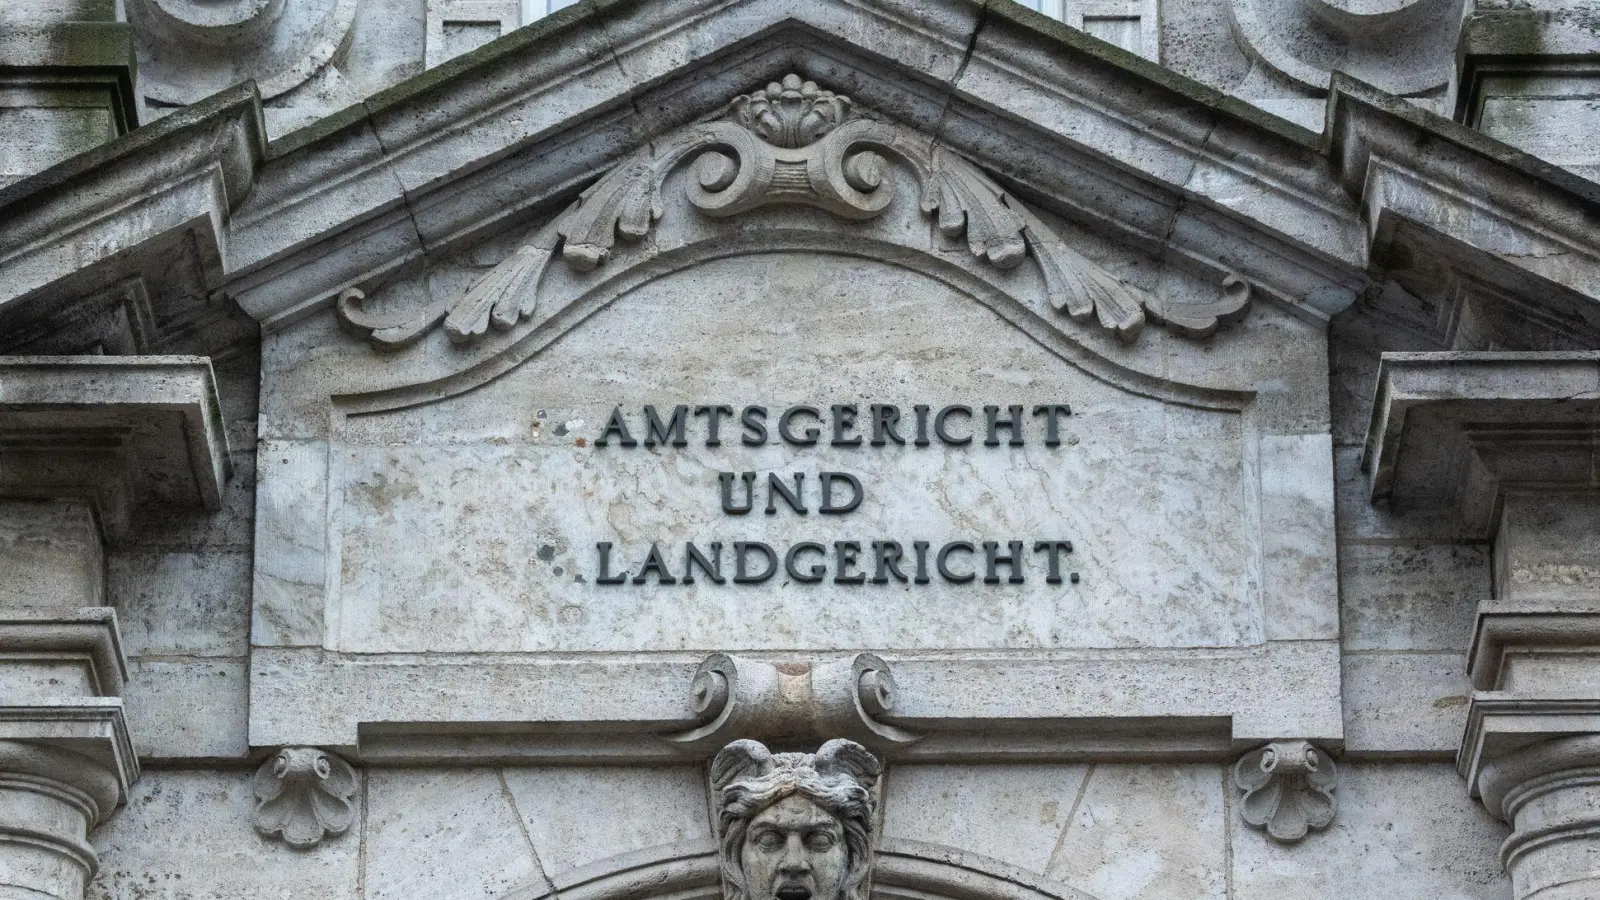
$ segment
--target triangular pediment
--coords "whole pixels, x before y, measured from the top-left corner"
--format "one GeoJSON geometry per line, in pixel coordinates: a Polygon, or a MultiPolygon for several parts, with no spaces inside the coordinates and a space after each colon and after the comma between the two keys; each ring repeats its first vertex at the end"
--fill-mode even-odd
{"type": "Polygon", "coordinates": [[[0,267],[8,276],[0,313],[26,307],[29,320],[118,283],[141,267],[140,250],[188,233],[196,246],[180,266],[199,272],[212,294],[232,298],[269,331],[331,308],[343,290],[375,288],[391,275],[560,210],[579,191],[650,142],[717,116],[730,100],[794,72],[969,161],[1018,198],[1111,238],[1146,257],[1248,282],[1256,297],[1314,323],[1337,314],[1393,270],[1404,279],[1424,249],[1432,266],[1501,292],[1513,281],[1521,303],[1546,303],[1589,329],[1600,276],[1586,223],[1596,202],[1594,186],[1352,81],[1335,83],[1326,135],[1319,137],[1026,10],[956,1],[910,6],[888,0],[748,1],[736,3],[582,5],[515,33],[266,147],[260,137],[258,102],[248,89],[224,94],[0,193],[12,223],[0,237],[0,267]],[[1497,196],[1532,197],[1515,210],[1494,203],[1497,196]],[[65,254],[46,245],[65,234],[75,246],[65,254]]]}

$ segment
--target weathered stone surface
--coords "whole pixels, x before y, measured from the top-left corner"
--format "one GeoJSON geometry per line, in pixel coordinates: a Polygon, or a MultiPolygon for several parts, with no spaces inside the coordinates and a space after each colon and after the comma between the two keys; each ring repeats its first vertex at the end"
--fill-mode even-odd
{"type": "Polygon", "coordinates": [[[377,770],[367,774],[368,816],[365,827],[364,886],[369,900],[410,900],[427,896],[451,900],[495,897],[543,878],[539,857],[526,832],[503,775],[496,769],[441,770],[377,770]]]}
{"type": "MultiPolygon", "coordinates": [[[[704,900],[735,869],[759,875],[724,900],[837,900],[779,891],[771,867],[718,856],[715,829],[729,768],[705,762],[728,740],[754,737],[783,752],[857,738],[888,764],[880,802],[879,896],[995,900],[1503,897],[1496,814],[1527,838],[1588,803],[1584,755],[1524,761],[1600,732],[1592,542],[1600,189],[1583,179],[1587,36],[1566,0],[1470,4],[1465,28],[1446,0],[1043,0],[1031,5],[960,0],[605,0],[543,18],[550,4],[473,0],[128,0],[152,98],[185,103],[245,74],[260,81],[180,108],[152,105],[155,124],[0,191],[0,352],[76,354],[54,396],[0,364],[0,747],[92,751],[113,782],[82,822],[9,787],[0,832],[64,834],[65,856],[15,846],[0,858],[5,885],[79,900],[89,852],[72,844],[152,764],[131,802],[94,836],[106,864],[89,896],[704,900]],[[645,404],[784,408],[855,404],[864,437],[876,404],[973,407],[970,446],[744,445],[735,415],[714,447],[691,412],[683,445],[646,437],[645,404]],[[177,351],[215,358],[216,374],[177,428],[100,377],[177,351]],[[723,509],[718,474],[803,472],[807,511],[723,509]],[[1056,441],[983,442],[983,406],[1072,404],[1056,441]],[[975,577],[900,578],[880,547],[956,546],[975,577]],[[1338,812],[1274,775],[1262,749],[1339,769],[1338,812]],[[780,550],[771,581],[732,584],[731,543],[761,540],[780,550]],[[859,478],[860,507],[823,514],[816,489],[823,470],[859,478]],[[66,473],[61,430],[91,444],[73,495],[32,476],[66,473]],[[808,539],[825,580],[784,571],[782,551],[808,539]],[[860,540],[861,584],[834,580],[846,540],[860,540]],[[982,559],[1023,540],[1026,581],[982,559]],[[595,445],[618,409],[642,446],[595,445]],[[1032,541],[1073,541],[1048,579],[1032,541]],[[723,559],[686,584],[686,543],[723,559]],[[1330,72],[1339,69],[1417,97],[1403,100],[1330,72]],[[1516,787],[1549,775],[1558,789],[1529,800],[1516,787]],[[118,606],[131,658],[123,679],[114,617],[118,606]],[[1479,132],[1436,118],[1453,101],[1479,132]],[[1491,56],[1542,74],[1519,84],[1491,56]],[[1459,85],[1439,93],[1460,49],[1459,85]]],[[[99,107],[59,96],[21,116],[9,88],[0,101],[1,180],[109,127],[99,107]]],[[[81,0],[0,18],[1,60],[71,68],[106,49],[44,41],[63,22],[115,17],[117,3],[81,0]]],[[[1516,896],[1580,891],[1588,843],[1514,840],[1507,855],[1516,896]]],[[[813,765],[735,744],[733,770],[786,788],[813,765]]],[[[746,811],[826,831],[836,810],[775,794],[746,811]]],[[[805,853],[829,878],[849,868],[815,845],[805,853]]],[[[17,756],[0,771],[47,782],[17,756]]]]}
{"type": "Polygon", "coordinates": [[[700,767],[673,767],[654,769],[572,767],[568,768],[508,768],[502,773],[509,792],[546,873],[551,876],[601,859],[639,849],[712,836],[705,777],[700,767]],[[579,806],[593,811],[591,815],[571,815],[579,806]]]}
{"type": "Polygon", "coordinates": [[[1097,764],[1088,769],[1075,812],[1054,849],[1047,874],[1103,900],[1227,898],[1228,879],[1224,815],[1226,808],[1224,773],[1220,767],[1206,765],[1160,766],[1097,764]]]}
{"type": "Polygon", "coordinates": [[[359,869],[359,836],[351,834],[327,842],[310,855],[259,834],[252,826],[250,814],[255,804],[249,771],[154,771],[139,782],[126,807],[112,822],[94,834],[94,843],[101,856],[101,869],[86,895],[97,900],[118,900],[138,896],[175,900],[227,897],[308,895],[343,900],[362,900],[359,869]]]}
{"type": "Polygon", "coordinates": [[[1455,900],[1499,900],[1509,888],[1495,855],[1506,830],[1480,811],[1460,792],[1453,772],[1446,765],[1392,764],[1348,764],[1341,768],[1341,813],[1328,830],[1309,840],[1316,842],[1285,848],[1236,819],[1230,824],[1233,866],[1233,896],[1245,900],[1262,900],[1291,891],[1297,895],[1322,900],[1354,896],[1406,896],[1418,894],[1455,900]],[[1359,861],[1349,865],[1329,865],[1332,859],[1359,861]]]}
{"type": "Polygon", "coordinates": [[[1083,794],[1088,767],[1056,765],[1002,765],[979,767],[935,765],[904,765],[892,767],[886,779],[884,834],[959,847],[1036,872],[1047,872],[1058,858],[1057,850],[1074,821],[1077,801],[1083,794]]]}

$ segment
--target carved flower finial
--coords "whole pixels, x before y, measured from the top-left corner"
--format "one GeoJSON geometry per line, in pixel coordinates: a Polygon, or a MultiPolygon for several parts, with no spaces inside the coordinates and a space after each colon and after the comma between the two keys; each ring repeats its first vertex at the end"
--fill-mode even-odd
{"type": "Polygon", "coordinates": [[[255,827],[265,835],[280,833],[287,844],[299,848],[314,847],[328,833],[339,834],[348,829],[354,818],[353,798],[357,785],[354,771],[348,763],[336,756],[316,748],[284,748],[264,763],[254,776],[254,790],[258,803],[253,818],[255,827]]]}
{"type": "Polygon", "coordinates": [[[774,146],[786,148],[804,147],[816,141],[845,121],[853,104],[849,97],[821,89],[813,82],[789,73],[780,82],[773,82],[763,90],[736,97],[731,104],[733,119],[774,146]]]}
{"type": "Polygon", "coordinates": [[[1283,843],[1294,843],[1304,838],[1310,829],[1322,829],[1331,824],[1337,810],[1336,790],[1337,774],[1333,761],[1324,751],[1304,741],[1274,742],[1249,752],[1235,764],[1233,781],[1245,792],[1240,812],[1246,823],[1266,829],[1271,837],[1283,843]]]}

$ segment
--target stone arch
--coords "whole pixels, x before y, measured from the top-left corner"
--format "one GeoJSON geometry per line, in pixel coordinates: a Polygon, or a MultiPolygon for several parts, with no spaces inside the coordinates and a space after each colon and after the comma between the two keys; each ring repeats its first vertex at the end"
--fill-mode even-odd
{"type": "MultiPolygon", "coordinates": [[[[1097,900],[1092,895],[996,860],[941,845],[887,838],[878,843],[873,879],[873,900],[1097,900]]],[[[546,884],[519,887],[494,900],[718,900],[722,897],[715,841],[703,839],[645,849],[612,857],[561,874],[546,884]]]]}

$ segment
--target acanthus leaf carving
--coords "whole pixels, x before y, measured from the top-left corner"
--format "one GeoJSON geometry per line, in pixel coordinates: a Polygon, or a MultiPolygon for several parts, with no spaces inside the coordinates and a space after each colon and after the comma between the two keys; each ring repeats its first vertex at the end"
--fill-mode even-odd
{"type": "Polygon", "coordinates": [[[349,828],[355,818],[354,797],[358,781],[351,766],[338,756],[317,748],[292,747],[279,750],[257,770],[253,782],[257,805],[253,815],[253,825],[264,835],[280,834],[285,842],[296,848],[310,848],[320,843],[327,834],[341,834],[349,828]]]}
{"type": "Polygon", "coordinates": [[[1333,820],[1337,811],[1337,772],[1332,759],[1321,749],[1304,740],[1273,742],[1246,754],[1234,765],[1234,782],[1244,792],[1240,815],[1249,824],[1264,828],[1273,839],[1283,843],[1295,843],[1305,838],[1309,830],[1326,828],[1333,820]]]}
{"type": "Polygon", "coordinates": [[[403,348],[443,321],[451,342],[468,345],[494,329],[509,330],[533,313],[541,279],[558,247],[563,262],[579,273],[595,270],[609,258],[619,240],[643,241],[664,214],[662,191],[666,178],[688,160],[693,168],[684,188],[691,206],[709,218],[725,219],[762,207],[783,204],[813,206],[850,221],[866,221],[884,214],[895,198],[891,159],[911,169],[920,185],[921,209],[947,238],[964,239],[974,256],[999,269],[1013,269],[1031,257],[1040,270],[1051,307],[1079,322],[1092,321],[1126,343],[1135,339],[1149,320],[1189,338],[1204,339],[1245,314],[1251,297],[1250,285],[1229,274],[1217,301],[1177,304],[1130,285],[1071,247],[1024,204],[971,161],[920,134],[855,113],[850,99],[793,76],[733,100],[724,119],[687,127],[635,153],[603,175],[549,225],[455,299],[409,316],[379,317],[362,309],[360,291],[347,291],[336,306],[339,317],[381,349],[403,348]]]}

